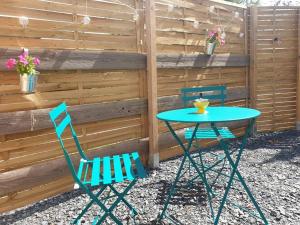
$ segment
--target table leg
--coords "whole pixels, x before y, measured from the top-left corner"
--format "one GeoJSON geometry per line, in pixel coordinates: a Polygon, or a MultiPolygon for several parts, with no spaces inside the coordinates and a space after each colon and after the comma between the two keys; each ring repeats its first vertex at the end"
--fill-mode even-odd
{"type": "Polygon", "coordinates": [[[204,182],[208,195],[210,207],[212,210],[212,216],[214,219],[214,214],[211,201],[211,195],[212,191],[206,179],[202,174],[193,158],[191,157],[189,152],[192,145],[192,143],[195,138],[195,136],[199,126],[199,123],[197,123],[194,130],[191,138],[188,143],[187,147],[185,147],[185,146],[171,126],[169,122],[165,121],[166,124],[173,136],[177,141],[183,150],[184,156],[184,157],[181,163],[174,182],[171,187],[171,189],[167,198],[166,202],[165,202],[163,210],[159,218],[159,222],[162,219],[166,211],[172,195],[175,193],[175,189],[176,185],[179,180],[182,169],[187,158],[191,162],[193,167],[195,168],[201,179],[204,182]]]}
{"type": "MultiPolygon", "coordinates": [[[[220,139],[220,143],[230,164],[232,168],[232,172],[229,179],[225,192],[220,205],[218,211],[216,218],[214,221],[214,225],[217,225],[218,223],[225,203],[233,182],[234,176],[237,175],[238,179],[241,183],[249,197],[262,219],[266,225],[268,224],[268,222],[265,217],[258,204],[253,196],[251,192],[239,171],[238,170],[238,166],[248,138],[255,122],[255,119],[252,119],[249,124],[246,130],[246,132],[242,140],[242,144],[241,144],[235,163],[230,155],[230,154],[227,143],[223,141],[225,140],[220,139]]],[[[219,132],[214,123],[212,123],[212,127],[218,137],[222,137],[221,136],[219,132]]]]}

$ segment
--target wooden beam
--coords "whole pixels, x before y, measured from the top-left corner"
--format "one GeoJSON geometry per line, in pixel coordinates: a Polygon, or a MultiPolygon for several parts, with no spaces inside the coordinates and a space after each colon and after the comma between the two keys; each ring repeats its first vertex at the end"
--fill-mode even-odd
{"type": "Polygon", "coordinates": [[[298,9],[298,62],[297,79],[297,95],[296,106],[297,108],[296,113],[297,111],[296,120],[296,129],[299,130],[300,130],[300,9],[298,9]]]}
{"type": "Polygon", "coordinates": [[[148,112],[149,144],[149,166],[153,168],[158,167],[159,162],[158,139],[158,121],[156,117],[158,111],[157,96],[157,74],[156,41],[156,23],[155,4],[155,0],[146,0],[146,26],[147,48],[147,77],[148,99],[148,112]]]}
{"type": "MultiPolygon", "coordinates": [[[[145,99],[134,99],[132,100],[128,100],[105,103],[84,104],[84,105],[69,106],[68,109],[72,117],[73,124],[81,124],[128,116],[142,114],[147,108],[147,104],[145,99]]],[[[48,114],[52,109],[48,108],[46,109],[42,109],[23,111],[0,113],[0,135],[10,134],[34,131],[46,129],[53,127],[48,114]]],[[[156,101],[158,105],[159,111],[161,111],[183,107],[179,96],[175,95],[173,96],[167,96],[158,98],[156,101]]],[[[228,90],[227,97],[227,101],[240,100],[248,97],[248,91],[244,88],[234,88],[228,90]]]]}
{"type": "MultiPolygon", "coordinates": [[[[141,114],[146,108],[146,99],[135,99],[133,100],[120,101],[105,103],[100,103],[80,105],[73,106],[69,106],[68,109],[72,117],[73,124],[80,124],[110,119],[134,115],[141,114]]],[[[46,109],[41,109],[25,111],[11,112],[4,113],[0,113],[0,135],[41,130],[53,127],[48,114],[52,109],[48,108],[46,109]]]]}
{"type": "MultiPolygon", "coordinates": [[[[88,70],[101,69],[105,70],[114,69],[120,70],[121,69],[146,69],[146,55],[138,53],[114,52],[101,52],[78,50],[57,50],[35,49],[31,49],[30,52],[31,55],[39,57],[41,60],[41,64],[38,68],[39,71],[46,70],[88,70]]],[[[23,51],[19,49],[6,49],[0,48],[0,66],[1,70],[6,70],[5,64],[8,58],[15,58],[23,51]]]]}
{"type": "MultiPolygon", "coordinates": [[[[248,43],[249,37],[248,38],[249,31],[248,33],[249,28],[249,24],[248,11],[249,8],[247,7],[243,10],[244,24],[244,53],[245,55],[249,55],[248,62],[248,66],[246,68],[246,85],[247,92],[250,92],[249,78],[250,68],[250,56],[248,43]]],[[[249,107],[249,96],[247,96],[246,101],[246,106],[249,107]]]]}
{"type": "Polygon", "coordinates": [[[218,54],[209,56],[210,55],[196,54],[190,55],[177,54],[157,55],[157,64],[158,68],[196,68],[219,67],[244,67],[248,66],[250,61],[249,56],[245,55],[218,54]]]}
{"type": "Polygon", "coordinates": [[[251,6],[250,11],[250,57],[251,55],[250,62],[250,75],[249,79],[250,91],[250,106],[254,108],[256,108],[256,93],[257,79],[256,60],[256,51],[257,31],[257,7],[255,6],[251,6]]]}

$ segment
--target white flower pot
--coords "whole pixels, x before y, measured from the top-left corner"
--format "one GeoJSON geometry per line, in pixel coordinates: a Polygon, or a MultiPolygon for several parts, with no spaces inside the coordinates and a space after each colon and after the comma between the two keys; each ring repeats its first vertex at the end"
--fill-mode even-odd
{"type": "Polygon", "coordinates": [[[35,75],[29,74],[30,75],[26,74],[20,75],[20,88],[22,93],[31,93],[35,92],[35,90],[38,78],[38,71],[35,75]]]}
{"type": "Polygon", "coordinates": [[[216,43],[207,43],[206,48],[206,54],[209,55],[213,55],[214,51],[216,47],[216,43]]]}

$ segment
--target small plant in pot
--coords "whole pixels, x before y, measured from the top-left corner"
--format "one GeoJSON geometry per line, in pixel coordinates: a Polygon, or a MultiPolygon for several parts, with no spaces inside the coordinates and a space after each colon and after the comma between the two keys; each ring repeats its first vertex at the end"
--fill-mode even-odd
{"type": "Polygon", "coordinates": [[[8,69],[12,69],[16,68],[16,69],[20,76],[20,86],[21,92],[26,93],[31,93],[35,92],[35,90],[39,73],[36,69],[36,68],[40,63],[40,62],[39,58],[35,57],[29,55],[28,49],[23,49],[23,51],[21,55],[20,55],[16,58],[11,58],[6,62],[6,66],[8,69]]]}
{"type": "Polygon", "coordinates": [[[220,34],[220,32],[216,31],[211,31],[208,33],[208,37],[206,41],[206,54],[209,55],[213,55],[214,51],[217,46],[221,46],[225,45],[225,33],[220,34]]]}

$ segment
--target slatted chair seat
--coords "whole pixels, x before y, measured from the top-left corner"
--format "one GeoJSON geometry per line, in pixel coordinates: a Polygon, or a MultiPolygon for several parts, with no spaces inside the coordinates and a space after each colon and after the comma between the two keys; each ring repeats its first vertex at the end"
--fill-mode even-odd
{"type": "MultiPolygon", "coordinates": [[[[185,108],[191,105],[191,102],[201,97],[201,98],[205,98],[212,102],[216,102],[223,106],[225,102],[227,89],[226,91],[226,86],[205,86],[207,87],[202,87],[182,88],[181,91],[182,94],[181,97],[185,108]]],[[[196,133],[195,139],[216,139],[217,137],[215,134],[214,130],[211,128],[201,128],[199,127],[196,133]]],[[[217,127],[223,139],[228,139],[235,138],[234,134],[226,127],[217,127]]],[[[194,129],[195,128],[187,128],[185,131],[185,138],[187,139],[191,139],[192,133],[194,129]]]]}
{"type": "MultiPolygon", "coordinates": [[[[198,128],[198,129],[195,136],[196,139],[216,139],[218,138],[216,134],[213,129],[209,128],[198,128]]],[[[234,134],[227,128],[229,127],[219,127],[217,128],[220,134],[223,139],[229,139],[236,138],[234,134]]],[[[192,133],[193,135],[194,128],[186,128],[185,131],[185,139],[189,140],[190,139],[192,138],[192,133]]]]}
{"type": "Polygon", "coordinates": [[[131,181],[137,178],[146,178],[146,172],[143,166],[138,153],[136,152],[119,155],[115,155],[111,157],[107,156],[103,157],[104,158],[97,157],[92,160],[87,160],[81,159],[80,162],[77,173],[77,177],[81,180],[83,184],[93,186],[105,185],[127,181],[131,181]],[[87,175],[91,172],[91,176],[87,175]]]}

